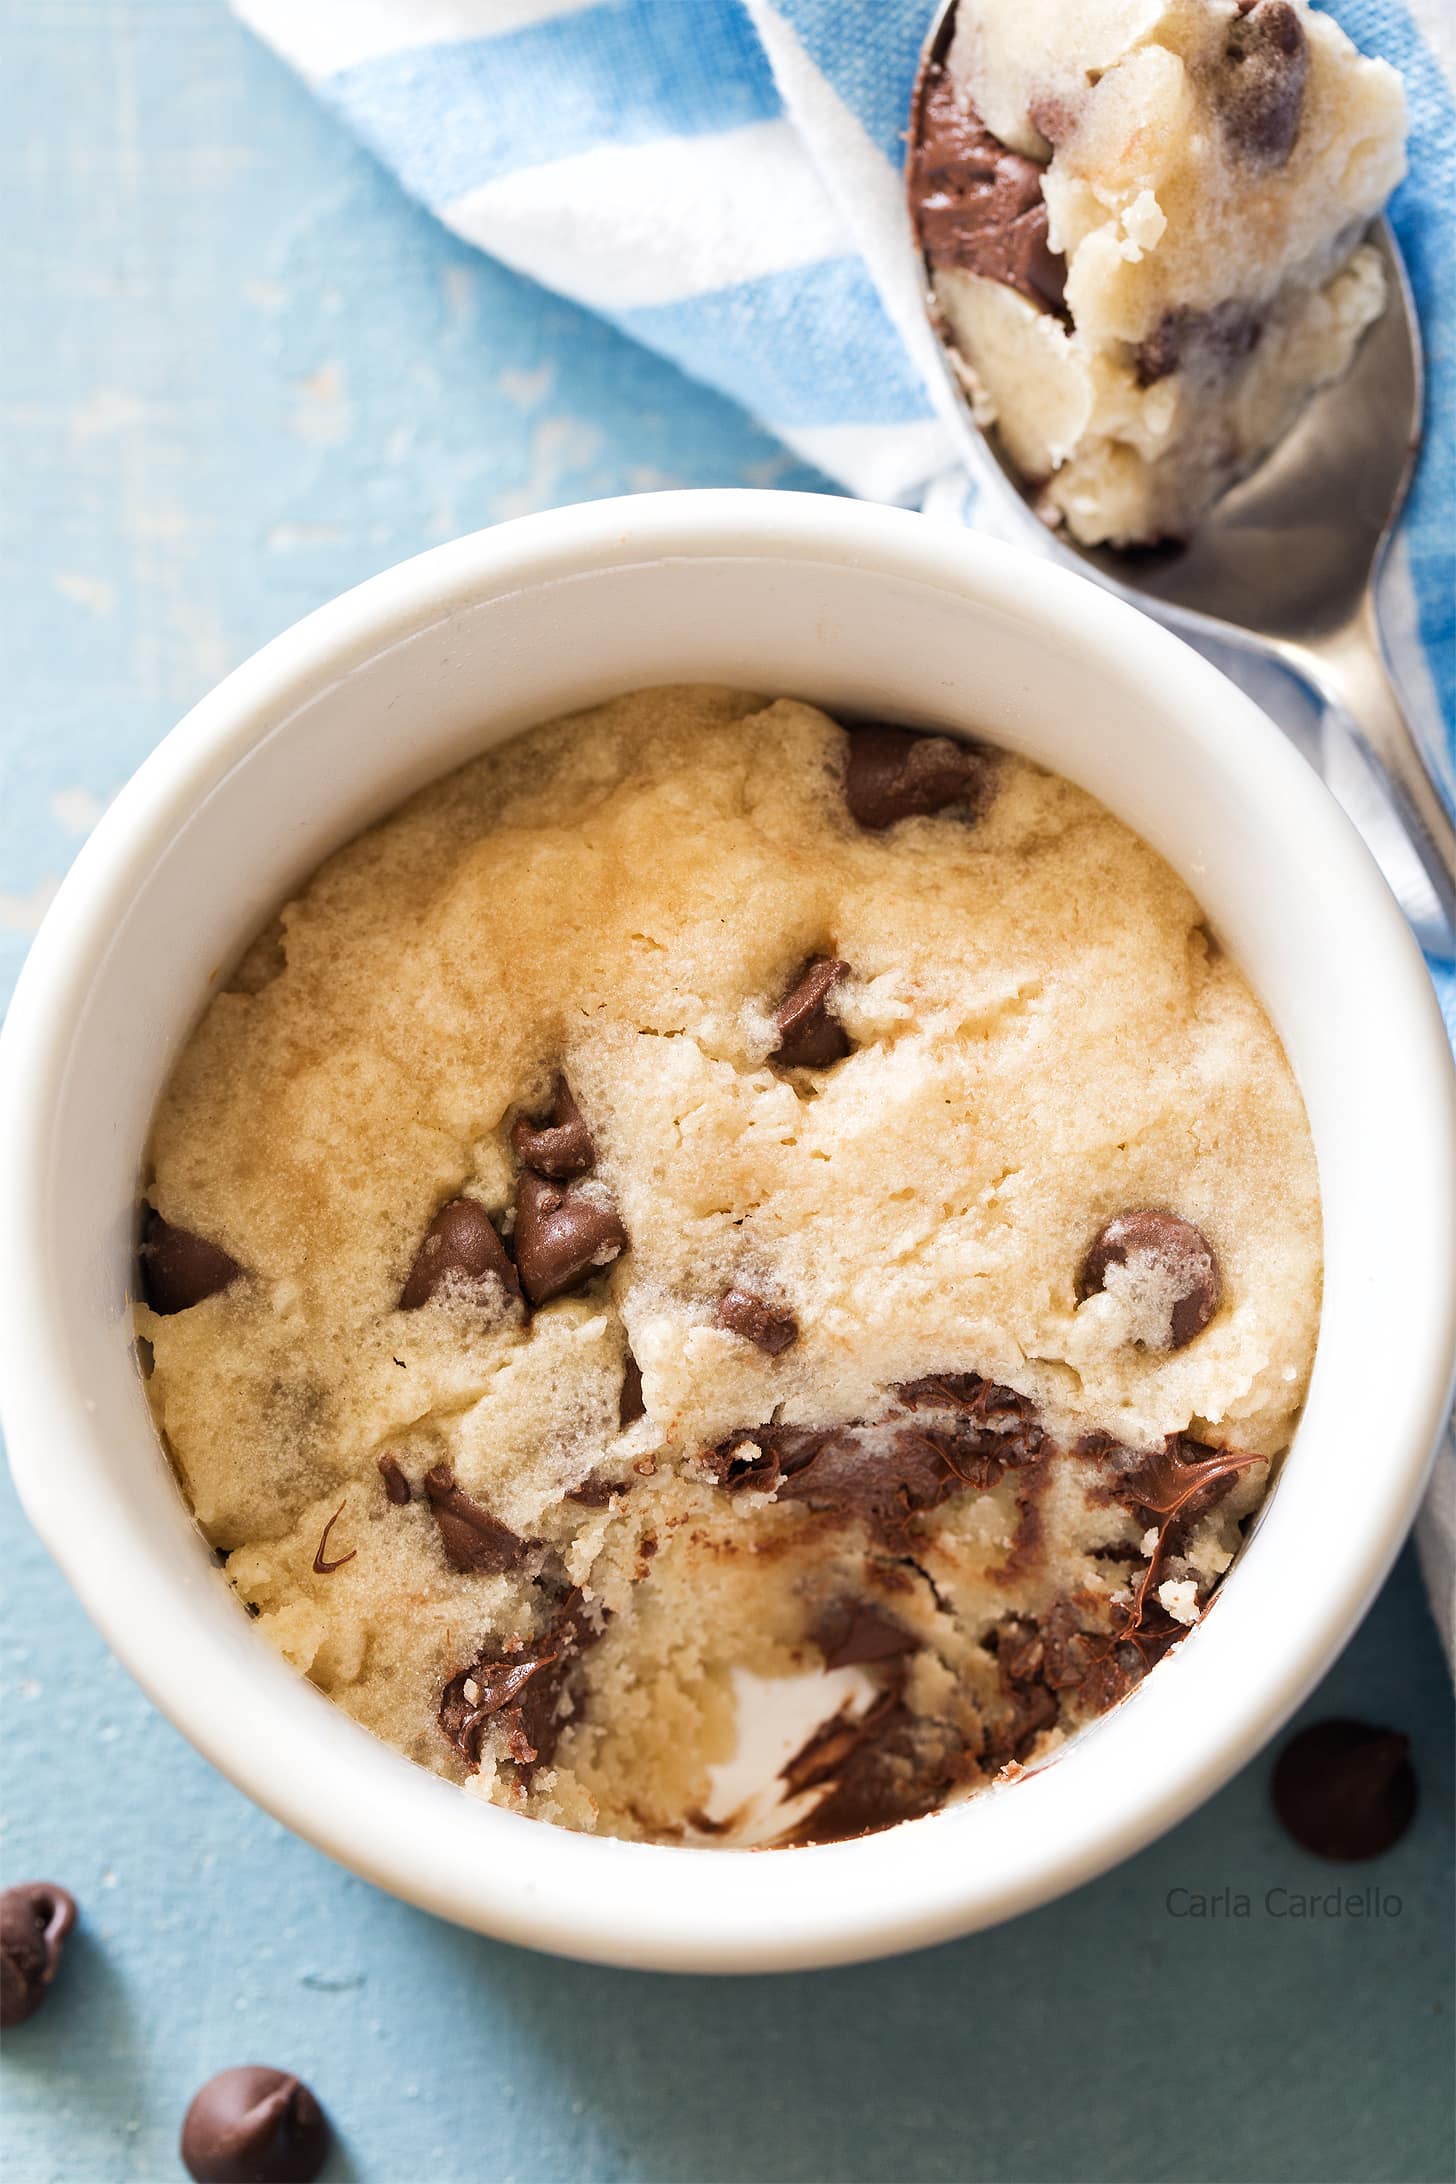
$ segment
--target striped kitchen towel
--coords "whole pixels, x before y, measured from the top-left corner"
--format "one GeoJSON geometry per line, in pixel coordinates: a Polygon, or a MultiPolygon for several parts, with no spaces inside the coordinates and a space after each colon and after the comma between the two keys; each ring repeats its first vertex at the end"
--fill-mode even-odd
{"type": "MultiPolygon", "coordinates": [[[[589,308],[735,400],[846,490],[995,528],[996,502],[960,471],[945,407],[950,398],[923,314],[902,199],[902,140],[918,58],[935,0],[233,0],[240,14],[307,78],[411,191],[460,236],[589,308]]],[[[1406,80],[1411,116],[1410,172],[1391,209],[1427,334],[1430,382],[1426,445],[1402,533],[1387,565],[1382,614],[1411,710],[1432,749],[1450,755],[1456,730],[1456,259],[1449,214],[1456,197],[1456,19],[1449,0],[1330,0],[1330,10],[1363,50],[1391,60],[1406,80]]],[[[1214,646],[1206,647],[1316,756],[1369,833],[1385,824],[1345,743],[1286,677],[1214,646]]],[[[1451,1643],[1456,1452],[1450,1451],[1422,1544],[1445,1562],[1432,1588],[1451,1643]]],[[[1456,1039],[1456,978],[1437,970],[1444,1010],[1456,1039]]]]}

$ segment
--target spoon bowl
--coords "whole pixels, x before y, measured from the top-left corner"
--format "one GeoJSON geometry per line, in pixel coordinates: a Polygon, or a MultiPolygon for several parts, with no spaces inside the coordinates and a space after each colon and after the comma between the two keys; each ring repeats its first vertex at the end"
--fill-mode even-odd
{"type": "MultiPolygon", "coordinates": [[[[1386,274],[1387,302],[1343,378],[1315,393],[1291,428],[1250,474],[1213,505],[1186,542],[1132,550],[1080,545],[1062,530],[1050,531],[1035,507],[1040,483],[1020,474],[994,429],[977,423],[934,295],[930,264],[920,255],[923,300],[935,333],[967,459],[979,475],[989,475],[1016,516],[1058,558],[1188,634],[1211,636],[1283,662],[1339,713],[1380,779],[1418,859],[1439,914],[1413,919],[1429,952],[1456,953],[1456,832],[1436,774],[1404,711],[1385,658],[1374,601],[1374,582],[1414,471],[1422,428],[1423,374],[1420,328],[1399,250],[1388,222],[1380,220],[1369,233],[1386,274]]],[[[926,74],[948,60],[958,0],[943,0],[924,45],[911,116],[909,155],[912,161],[926,74]]]]}

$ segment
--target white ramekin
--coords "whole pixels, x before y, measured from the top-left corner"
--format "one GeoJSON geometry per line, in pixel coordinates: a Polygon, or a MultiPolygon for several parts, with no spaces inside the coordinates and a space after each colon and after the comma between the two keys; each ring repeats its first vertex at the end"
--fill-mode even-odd
{"type": "Polygon", "coordinates": [[[1447,1403],[1456,1345],[1456,1118],[1451,1061],[1425,968],[1374,864],[1314,775],[1237,689],[1158,626],[1072,575],[921,518],[834,499],[725,492],[604,502],[511,523],[409,561],[312,615],[235,672],[164,741],[102,819],[49,912],[26,965],[0,1051],[0,1335],[10,1457],[25,1507],[107,1640],[161,1709],[218,1767],[279,1819],[372,1881],[443,1916],[520,1943],[625,1965],[744,1971],[843,1962],[964,1933],[1040,1903],[1135,1850],[1217,1788],[1293,1710],[1359,1620],[1408,1528],[1447,1403]],[[482,1805],[380,1745],[287,1668],[254,1633],[192,1524],[158,1445],[133,1357],[128,1297],[137,1177],[152,1108],[182,1040],[243,943],[325,854],[427,779],[520,727],[635,685],[717,680],[859,713],[982,733],[1085,784],[1182,872],[1266,1002],[1298,1073],[1318,1149],[1326,1231],[1325,1313],[1308,1406],[1280,1484],[1214,1611],[1136,1693],[1043,1770],[932,1818],[858,1842],[778,1854],[638,1846],[577,1836],[482,1805]]]}

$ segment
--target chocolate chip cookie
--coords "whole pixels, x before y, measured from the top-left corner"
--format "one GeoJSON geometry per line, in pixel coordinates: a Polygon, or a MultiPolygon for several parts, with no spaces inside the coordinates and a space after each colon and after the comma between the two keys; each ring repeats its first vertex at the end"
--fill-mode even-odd
{"type": "Polygon", "coordinates": [[[1321,1252],[1314,1154],[1291,1071],[1260,1005],[1183,885],[1149,848],[1075,786],[983,744],[709,687],[645,691],[516,738],[432,787],[325,863],[202,1019],[157,1112],[138,1223],[137,1327],[154,1358],[148,1393],[186,1494],[259,1633],[364,1725],[477,1796],[572,1828],[703,1845],[744,1839],[718,1793],[747,1689],[820,1678],[823,1716],[780,1770],[772,1840],[813,1842],[920,1815],[1038,1756],[1131,1688],[1199,1619],[1298,1419],[1318,1328],[1321,1252]]]}

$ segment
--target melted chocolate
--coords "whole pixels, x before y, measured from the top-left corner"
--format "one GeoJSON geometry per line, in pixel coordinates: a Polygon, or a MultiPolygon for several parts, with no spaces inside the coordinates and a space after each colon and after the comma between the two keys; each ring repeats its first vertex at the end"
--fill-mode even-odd
{"type": "Polygon", "coordinates": [[[718,1325],[748,1341],[769,1355],[779,1355],[798,1339],[799,1321],[789,1308],[772,1305],[754,1293],[735,1285],[720,1300],[716,1315],[718,1325]]]}
{"type": "Polygon", "coordinates": [[[627,1248],[628,1236],[613,1205],[595,1193],[557,1183],[526,1168],[518,1179],[516,1197],[515,1253],[521,1281],[533,1306],[543,1304],[592,1279],[627,1248]]]}
{"type": "Polygon", "coordinates": [[[487,1211],[474,1199],[459,1197],[441,1208],[426,1231],[400,1296],[399,1310],[417,1311],[445,1291],[465,1290],[477,1292],[484,1301],[520,1300],[521,1289],[516,1270],[487,1211]]]}
{"type": "Polygon", "coordinates": [[[595,1163],[595,1149],[592,1136],[564,1077],[557,1079],[549,1119],[537,1123],[521,1117],[513,1124],[510,1134],[511,1144],[519,1162],[545,1176],[558,1179],[586,1173],[595,1163]]]}
{"type": "Polygon", "coordinates": [[[848,1055],[852,1046],[845,1029],[827,1005],[831,990],[848,971],[847,964],[829,957],[809,958],[774,1014],[780,1042],[770,1058],[784,1067],[824,1069],[848,1055]]]}
{"type": "Polygon", "coordinates": [[[974,1759],[959,1731],[949,1722],[913,1714],[893,1687],[857,1722],[843,1712],[819,1728],[781,1772],[789,1796],[827,1783],[827,1795],[786,1839],[785,1845],[823,1844],[857,1838],[933,1812],[974,1770],[974,1759]]]}
{"type": "Polygon", "coordinates": [[[168,1222],[150,1206],[145,1207],[139,1257],[141,1284],[147,1305],[160,1316],[173,1316],[227,1289],[242,1273],[242,1267],[221,1247],[188,1230],[168,1222]]]}
{"type": "Polygon", "coordinates": [[[932,266],[957,268],[1009,286],[1041,309],[1060,313],[1065,296],[1066,260],[1049,246],[1047,209],[1042,190],[1042,167],[1001,143],[987,128],[941,66],[932,65],[918,87],[912,118],[912,145],[908,183],[911,213],[925,255],[932,266]]]}
{"type": "Polygon", "coordinates": [[[541,1637],[517,1653],[494,1657],[487,1648],[472,1665],[447,1681],[440,1700],[439,1723],[442,1731],[468,1765],[479,1765],[481,1742],[488,1726],[495,1721],[507,1754],[527,1780],[536,1766],[550,1762],[574,1707],[573,1672],[582,1655],[601,1638],[601,1626],[587,1617],[580,1591],[568,1594],[541,1637]]]}
{"type": "Polygon", "coordinates": [[[885,1543],[901,1547],[911,1519],[966,1491],[985,1491],[1012,1469],[1037,1464],[1048,1445],[1032,1404],[1014,1391],[972,1375],[942,1375],[904,1384],[894,1392],[903,1408],[877,1420],[830,1428],[770,1425],[746,1429],[722,1442],[704,1459],[716,1482],[732,1490],[749,1488],[802,1504],[837,1521],[861,1521],[885,1543]]]}
{"type": "Polygon", "coordinates": [[[500,1575],[518,1567],[526,1555],[526,1542],[457,1486],[451,1469],[441,1463],[425,1474],[424,1485],[446,1557],[453,1569],[462,1574],[500,1575]]]}
{"type": "Polygon", "coordinates": [[[1084,1299],[1105,1288],[1108,1271],[1117,1266],[1175,1292],[1169,1306],[1167,1338],[1147,1346],[1175,1350],[1183,1348],[1201,1333],[1216,1313],[1222,1293],[1219,1261],[1200,1229],[1164,1209],[1143,1207],[1118,1214],[1106,1222],[1087,1252],[1077,1277],[1077,1297],[1084,1299]]]}
{"type": "Polygon", "coordinates": [[[945,736],[871,723],[849,728],[844,797],[851,816],[864,830],[877,832],[908,818],[933,816],[948,809],[958,809],[972,822],[981,814],[993,790],[996,760],[985,748],[945,736]]]}

